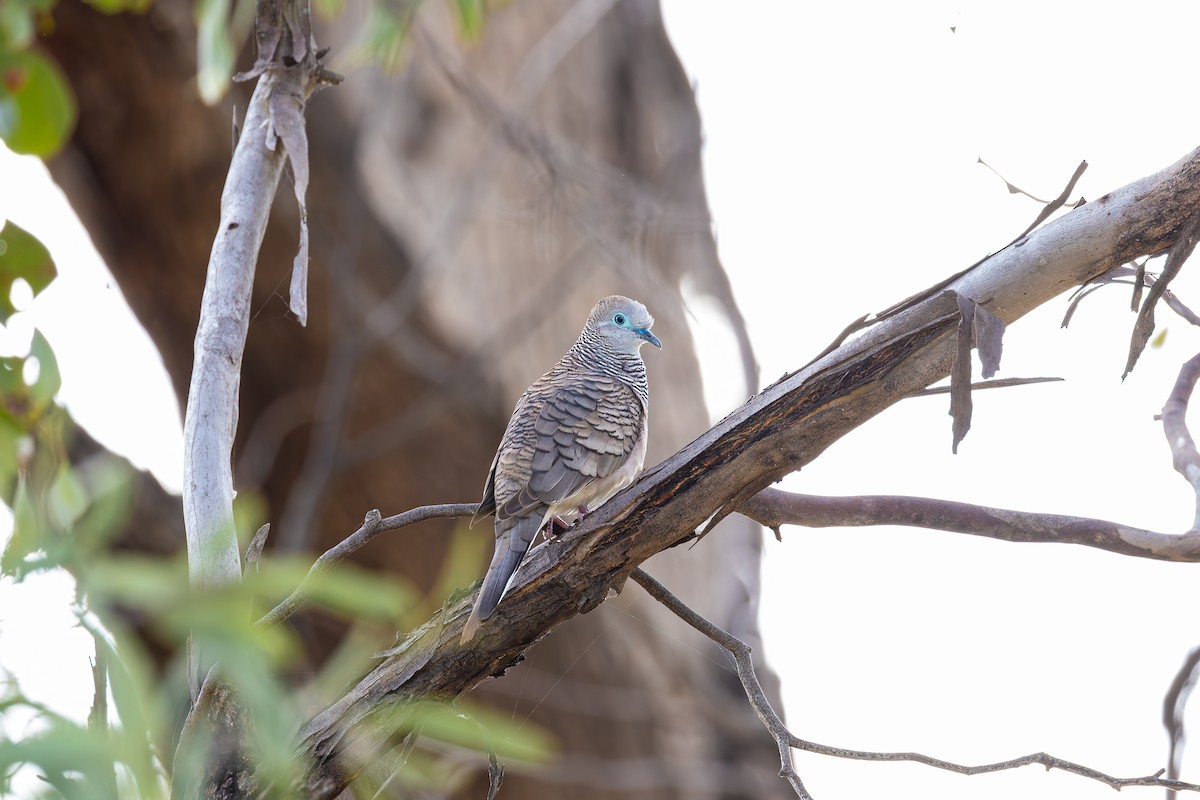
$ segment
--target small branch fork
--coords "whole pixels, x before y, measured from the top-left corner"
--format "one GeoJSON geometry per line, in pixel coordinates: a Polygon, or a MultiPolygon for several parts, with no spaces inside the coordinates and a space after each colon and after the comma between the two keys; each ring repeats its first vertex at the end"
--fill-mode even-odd
{"type": "Polygon", "coordinates": [[[478,506],[472,503],[421,506],[402,513],[384,518],[376,508],[367,513],[363,523],[356,531],[320,556],[314,563],[295,591],[259,620],[257,624],[260,628],[269,629],[289,618],[300,608],[311,595],[320,579],[327,574],[348,556],[381,533],[430,519],[467,517],[474,514],[478,506]]]}
{"type": "Polygon", "coordinates": [[[750,647],[688,607],[660,583],[640,568],[634,568],[630,577],[679,618],[729,652],[734,659],[737,672],[749,702],[777,744],[781,760],[780,776],[786,779],[801,800],[812,800],[795,769],[791,752],[792,748],[828,756],[865,761],[908,761],[964,775],[986,774],[1038,763],[1048,770],[1057,769],[1101,782],[1117,790],[1130,786],[1153,786],[1178,791],[1200,792],[1200,786],[1162,777],[1165,769],[1148,776],[1132,778],[1117,778],[1087,767],[1040,752],[1005,761],[985,765],[967,766],[912,752],[894,753],[851,750],[806,741],[791,734],[766,697],[754,671],[750,647]]]}

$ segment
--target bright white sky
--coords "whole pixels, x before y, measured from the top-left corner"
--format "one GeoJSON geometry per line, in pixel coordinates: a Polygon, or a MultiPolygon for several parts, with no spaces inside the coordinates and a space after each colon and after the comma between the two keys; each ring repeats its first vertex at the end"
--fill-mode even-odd
{"type": "MultiPolygon", "coordinates": [[[[670,35],[696,85],[706,132],[705,174],[722,254],[762,362],[764,383],[805,362],[856,316],[884,308],[1005,244],[1039,211],[975,161],[980,156],[1030,193],[1053,198],[1084,157],[1091,165],[1076,191],[1089,199],[1168,165],[1197,146],[1193,77],[1200,6],[1189,4],[1006,3],[840,4],[757,0],[740,4],[663,0],[670,35]]],[[[768,658],[782,677],[790,726],[799,737],[860,749],[911,750],[977,764],[1041,750],[1121,776],[1147,775],[1165,765],[1161,694],[1200,632],[1187,622],[1200,597],[1196,566],[1162,564],[1069,547],[1014,545],[917,530],[810,531],[785,528],[783,544],[768,541],[763,606],[768,658]]],[[[1156,415],[1182,362],[1200,350],[1200,334],[1165,311],[1166,346],[1148,352],[1128,381],[1120,381],[1132,321],[1126,291],[1113,289],[1090,298],[1067,331],[1059,330],[1063,299],[1015,324],[1006,340],[1001,376],[1059,375],[1068,382],[977,394],[973,430],[953,457],[945,397],[908,401],[849,435],[786,486],[800,491],[833,494],[904,493],[1107,518],[1169,532],[1189,527],[1195,499],[1171,466],[1156,415]]],[[[51,244],[61,276],[0,342],[3,350],[21,349],[33,321],[45,331],[63,365],[62,399],[93,433],[178,487],[181,458],[178,415],[156,355],[131,321],[82,232],[62,223],[61,196],[45,192],[39,164],[0,155],[0,211],[51,244]]],[[[86,637],[69,631],[53,643],[49,631],[69,625],[64,584],[50,580],[19,587],[0,584],[0,659],[30,694],[82,717],[90,701],[86,637]],[[52,694],[57,668],[77,675],[78,695],[52,694]],[[58,621],[30,620],[22,611],[35,603],[58,621]]],[[[1109,798],[1107,786],[1038,768],[968,779],[914,765],[873,765],[798,754],[800,773],[818,800],[891,796],[934,798],[1109,798]]],[[[719,375],[732,357],[727,332],[698,304],[697,334],[710,374],[719,375]]],[[[715,381],[708,396],[718,417],[743,399],[715,381]]],[[[1184,301],[1200,308],[1200,278],[1186,270],[1175,285],[1184,301]]],[[[1126,793],[1157,798],[1158,790],[1128,789],[1126,793]]]]}

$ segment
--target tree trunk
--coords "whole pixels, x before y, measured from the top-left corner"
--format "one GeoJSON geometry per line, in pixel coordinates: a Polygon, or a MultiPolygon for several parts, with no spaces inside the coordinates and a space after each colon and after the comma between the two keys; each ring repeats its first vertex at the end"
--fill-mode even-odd
{"type": "MultiPolygon", "coordinates": [[[[477,43],[457,44],[446,3],[423,5],[409,65],[397,75],[364,68],[315,100],[310,114],[312,262],[309,327],[301,329],[288,315],[282,294],[298,239],[294,205],[281,197],[260,258],[253,319],[245,357],[235,475],[240,492],[260,491],[268,503],[274,548],[322,550],[355,528],[370,507],[390,513],[421,504],[475,499],[516,396],[569,346],[594,300],[610,292],[635,296],[650,307],[665,350],[648,354],[652,401],[649,466],[709,427],[687,323],[684,289],[713,298],[746,341],[713,241],[701,176],[699,119],[690,88],[664,32],[656,3],[524,0],[493,10],[477,43]]],[[[67,0],[55,10],[56,30],[47,42],[79,93],[80,123],[71,148],[51,165],[142,323],[157,344],[178,392],[187,387],[203,273],[217,222],[220,190],[231,150],[231,120],[249,93],[241,86],[218,108],[205,108],[196,96],[193,11],[183,0],[160,0],[147,15],[102,16],[84,4],[67,0]]],[[[508,774],[502,797],[726,798],[788,796],[775,751],[722,659],[714,650],[634,589],[611,605],[562,627],[522,664],[485,688],[489,701],[554,731],[563,756],[542,775],[508,774]]],[[[715,622],[756,645],[760,531],[743,520],[725,521],[743,527],[654,558],[648,570],[715,622]]],[[[402,573],[429,589],[445,561],[451,525],[430,522],[425,534],[382,537],[359,555],[372,568],[402,573]]],[[[341,632],[316,616],[300,623],[316,662],[341,632]]],[[[346,53],[353,6],[318,37],[346,53]]],[[[756,389],[752,360],[746,359],[747,394],[756,389]]],[[[490,539],[490,524],[473,534],[490,539]]]]}

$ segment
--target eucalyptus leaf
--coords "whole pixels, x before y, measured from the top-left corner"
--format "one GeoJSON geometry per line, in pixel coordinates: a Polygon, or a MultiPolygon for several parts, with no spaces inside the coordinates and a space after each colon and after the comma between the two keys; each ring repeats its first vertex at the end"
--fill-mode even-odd
{"type": "Polygon", "coordinates": [[[38,239],[11,221],[7,221],[0,230],[0,324],[6,324],[9,318],[15,311],[11,296],[13,285],[16,280],[21,279],[28,283],[35,297],[56,277],[56,268],[48,250],[38,239]]]}
{"type": "Polygon", "coordinates": [[[55,154],[66,142],[74,125],[77,111],[74,96],[68,83],[55,63],[35,51],[0,53],[0,137],[13,152],[46,158],[55,154]]]}
{"type": "Polygon", "coordinates": [[[41,406],[51,402],[61,386],[61,375],[56,357],[48,341],[40,331],[35,330],[32,341],[30,355],[37,358],[39,366],[38,377],[29,388],[33,400],[41,406]]]}
{"type": "Polygon", "coordinates": [[[0,559],[0,574],[22,578],[25,572],[23,568],[27,558],[38,548],[38,520],[35,505],[26,480],[23,476],[18,478],[13,507],[14,520],[12,533],[0,559]]]}

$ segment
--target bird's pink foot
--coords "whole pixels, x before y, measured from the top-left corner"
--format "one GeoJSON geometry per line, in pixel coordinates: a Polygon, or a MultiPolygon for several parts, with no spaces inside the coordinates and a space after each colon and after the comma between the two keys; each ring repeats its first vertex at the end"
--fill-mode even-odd
{"type": "Polygon", "coordinates": [[[545,539],[548,541],[554,541],[571,527],[560,516],[553,516],[546,524],[542,531],[545,539]]]}

